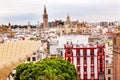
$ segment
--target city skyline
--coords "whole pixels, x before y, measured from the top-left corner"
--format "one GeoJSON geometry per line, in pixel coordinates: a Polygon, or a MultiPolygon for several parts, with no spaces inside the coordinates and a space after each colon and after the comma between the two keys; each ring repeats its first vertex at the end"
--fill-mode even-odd
{"type": "Polygon", "coordinates": [[[69,0],[69,1],[62,0],[58,1],[54,0],[47,1],[47,0],[42,1],[40,0],[22,0],[18,1],[14,0],[3,0],[5,1],[0,1],[0,24],[8,24],[10,22],[12,24],[16,24],[21,25],[28,24],[29,21],[32,24],[37,24],[38,20],[40,23],[44,20],[42,20],[43,10],[44,6],[42,5],[46,5],[48,16],[48,22],[56,20],[54,19],[60,20],[60,19],[65,21],[66,19],[67,14],[69,13],[70,16],[72,21],[75,20],[83,21],[92,22],[109,21],[120,21],[120,1],[118,0],[86,0],[82,1],[78,0],[74,0],[74,2],[69,0]]]}

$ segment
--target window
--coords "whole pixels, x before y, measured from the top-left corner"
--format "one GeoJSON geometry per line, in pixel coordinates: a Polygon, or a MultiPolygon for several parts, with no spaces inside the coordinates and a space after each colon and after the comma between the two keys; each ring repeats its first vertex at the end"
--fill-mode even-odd
{"type": "Polygon", "coordinates": [[[111,77],[108,77],[108,80],[111,80],[111,77]]]}
{"type": "Polygon", "coordinates": [[[91,59],[91,63],[94,63],[94,59],[91,59]]]}
{"type": "Polygon", "coordinates": [[[100,56],[100,64],[102,64],[102,58],[100,56]]]}
{"type": "Polygon", "coordinates": [[[80,68],[77,68],[77,71],[80,72],[80,68]]]}
{"type": "Polygon", "coordinates": [[[102,49],[100,49],[99,52],[102,53],[102,49]]]}
{"type": "Polygon", "coordinates": [[[77,53],[76,56],[80,56],[80,53],[77,53]]]}
{"type": "Polygon", "coordinates": [[[87,59],[84,59],[84,64],[88,63],[87,62],[87,59]]]}
{"type": "Polygon", "coordinates": [[[61,56],[63,56],[63,51],[60,51],[61,56]]]}
{"type": "Polygon", "coordinates": [[[83,53],[83,56],[87,56],[87,54],[85,53],[83,53]]]}
{"type": "Polygon", "coordinates": [[[94,72],[94,68],[91,68],[91,72],[94,72]]]}
{"type": "Polygon", "coordinates": [[[30,61],[30,57],[26,59],[28,60],[26,61],[30,61]]]}
{"type": "Polygon", "coordinates": [[[34,56],[36,53],[33,53],[34,56]]]}
{"type": "Polygon", "coordinates": [[[80,56],[80,50],[77,50],[76,54],[80,56]]]}
{"type": "Polygon", "coordinates": [[[84,72],[87,72],[87,68],[84,68],[84,72]]]}
{"type": "Polygon", "coordinates": [[[70,51],[68,51],[68,54],[70,54],[70,51]]]}
{"type": "Polygon", "coordinates": [[[66,32],[64,31],[63,29],[62,33],[66,32]]]}
{"type": "Polygon", "coordinates": [[[94,76],[91,76],[91,80],[94,80],[94,76]]]}
{"type": "Polygon", "coordinates": [[[32,61],[36,61],[36,58],[34,57],[32,57],[32,61]]]}
{"type": "Polygon", "coordinates": [[[106,60],[106,63],[108,63],[108,60],[106,60]]]}
{"type": "Polygon", "coordinates": [[[105,80],[104,74],[102,73],[100,73],[99,78],[99,80],[105,80]]]}
{"type": "Polygon", "coordinates": [[[76,55],[76,56],[80,56],[80,50],[77,50],[76,55]]]}
{"type": "Polygon", "coordinates": [[[77,58],[77,64],[80,64],[80,59],[77,58]]]}
{"type": "Polygon", "coordinates": [[[102,72],[102,67],[100,67],[100,72],[102,72]]]}
{"type": "Polygon", "coordinates": [[[77,57],[77,61],[80,61],[80,57],[77,57]]]}
{"type": "Polygon", "coordinates": [[[91,56],[94,56],[94,50],[91,50],[90,52],[91,56]]]}
{"type": "Polygon", "coordinates": [[[71,29],[71,32],[73,32],[73,29],[71,29]]]}
{"type": "Polygon", "coordinates": [[[111,69],[108,69],[108,74],[111,74],[111,69]]]}
{"type": "Polygon", "coordinates": [[[114,45],[116,45],[116,37],[114,37],[114,45]]]}
{"type": "Polygon", "coordinates": [[[84,80],[87,80],[87,76],[84,76],[84,80]]]}
{"type": "Polygon", "coordinates": [[[87,56],[87,50],[83,50],[83,56],[87,56]]]}
{"type": "Polygon", "coordinates": [[[65,34],[67,33],[63,30],[62,33],[65,34]]]}

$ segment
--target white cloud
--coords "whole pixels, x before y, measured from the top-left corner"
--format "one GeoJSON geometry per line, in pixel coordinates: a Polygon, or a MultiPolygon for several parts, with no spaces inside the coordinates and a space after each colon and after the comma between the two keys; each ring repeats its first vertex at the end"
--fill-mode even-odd
{"type": "Polygon", "coordinates": [[[40,8],[39,4],[41,3],[37,3],[40,1],[38,0],[3,0],[5,1],[0,1],[0,15],[4,16],[8,15],[8,16],[12,14],[17,14],[30,13],[35,13],[36,11],[36,14],[39,10],[39,6],[40,8]]]}
{"type": "MultiPolygon", "coordinates": [[[[95,18],[98,16],[98,17],[101,16],[101,17],[103,16],[104,18],[100,18],[101,19],[105,19],[106,16],[107,19],[116,19],[120,17],[119,15],[120,13],[120,0],[0,0],[0,22],[2,22],[2,20],[5,16],[5,19],[10,16],[12,17],[20,15],[29,14],[34,14],[38,16],[38,15],[40,16],[37,20],[41,19],[40,20],[40,22],[42,21],[43,7],[43,5],[46,5],[49,16],[49,21],[52,20],[62,18],[67,16],[65,15],[69,12],[72,17],[81,17],[80,20],[85,19],[84,17],[82,18],[82,16],[86,16],[87,19],[88,16],[88,20],[90,20],[91,15],[93,20],[93,18],[97,20],[99,20],[95,18]],[[109,15],[112,18],[108,18],[109,15]]],[[[36,20],[34,19],[33,19],[34,21],[36,20]]],[[[23,20],[24,22],[24,17],[23,20]]],[[[20,17],[22,17],[21,15],[20,17]]]]}
{"type": "Polygon", "coordinates": [[[64,4],[68,4],[75,5],[73,4],[78,5],[79,4],[80,5],[87,4],[85,5],[89,4],[87,5],[92,4],[109,4],[120,3],[120,1],[118,0],[41,0],[42,3],[45,4],[43,3],[50,5],[64,4]]]}

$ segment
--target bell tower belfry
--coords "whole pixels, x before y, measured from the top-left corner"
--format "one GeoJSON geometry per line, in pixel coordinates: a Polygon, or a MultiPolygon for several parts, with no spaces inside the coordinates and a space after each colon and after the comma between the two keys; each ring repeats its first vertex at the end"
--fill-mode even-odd
{"type": "Polygon", "coordinates": [[[47,28],[48,26],[48,16],[45,4],[44,6],[44,10],[43,17],[43,28],[47,28]]]}

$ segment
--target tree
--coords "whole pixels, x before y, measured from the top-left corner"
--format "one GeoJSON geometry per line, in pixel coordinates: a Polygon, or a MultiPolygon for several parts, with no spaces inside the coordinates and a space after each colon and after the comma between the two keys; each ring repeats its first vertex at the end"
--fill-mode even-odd
{"type": "Polygon", "coordinates": [[[34,63],[30,62],[32,63],[24,63],[20,65],[16,68],[16,73],[14,77],[15,80],[77,80],[77,73],[74,65],[67,61],[63,60],[59,58],[49,58],[45,59],[41,61],[34,63]]]}

